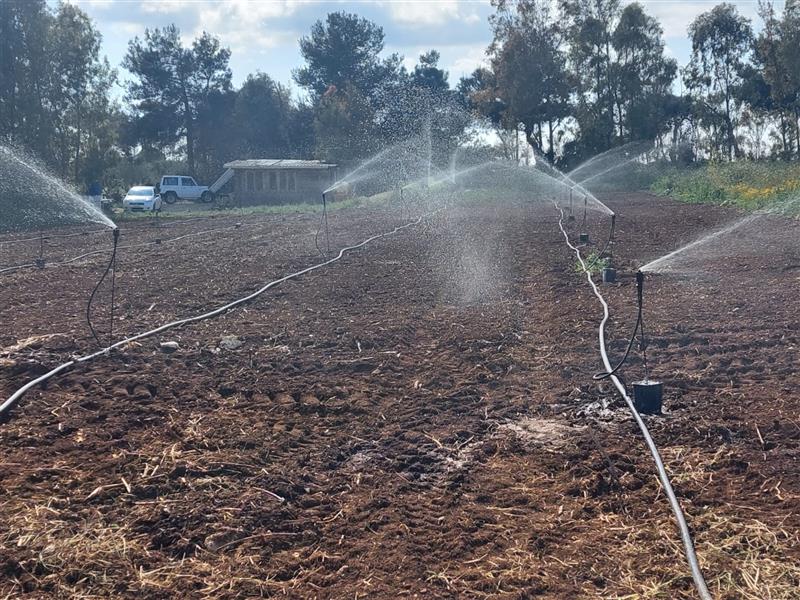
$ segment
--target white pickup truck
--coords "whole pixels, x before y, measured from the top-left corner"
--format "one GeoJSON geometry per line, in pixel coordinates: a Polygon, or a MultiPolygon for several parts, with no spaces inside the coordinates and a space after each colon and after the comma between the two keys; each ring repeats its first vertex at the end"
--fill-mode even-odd
{"type": "Polygon", "coordinates": [[[207,203],[213,201],[214,195],[207,186],[198,185],[192,177],[186,176],[163,176],[160,183],[160,194],[162,199],[168,204],[174,204],[178,199],[198,201],[199,200],[207,203]]]}

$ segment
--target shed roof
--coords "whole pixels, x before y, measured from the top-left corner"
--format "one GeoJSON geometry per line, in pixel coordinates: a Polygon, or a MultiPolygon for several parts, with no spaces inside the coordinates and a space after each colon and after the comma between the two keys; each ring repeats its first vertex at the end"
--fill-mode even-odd
{"type": "Polygon", "coordinates": [[[324,163],[318,160],[277,159],[248,159],[246,160],[237,160],[225,164],[224,168],[241,169],[299,169],[326,170],[334,168],[338,165],[328,163],[324,163]]]}

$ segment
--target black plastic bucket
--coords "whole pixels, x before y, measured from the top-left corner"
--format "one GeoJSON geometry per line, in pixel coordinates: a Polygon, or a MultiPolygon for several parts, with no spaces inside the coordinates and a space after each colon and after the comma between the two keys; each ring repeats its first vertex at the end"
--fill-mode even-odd
{"type": "Polygon", "coordinates": [[[579,236],[579,242],[582,243],[588,243],[589,239],[589,234],[587,233],[580,233],[579,236]]]}
{"type": "Polygon", "coordinates": [[[616,282],[616,270],[612,267],[605,267],[602,271],[602,282],[607,284],[616,282]]]}
{"type": "Polygon", "coordinates": [[[633,382],[634,396],[633,400],[634,405],[638,412],[645,414],[661,414],[662,409],[663,387],[663,383],[658,381],[648,380],[633,382]]]}

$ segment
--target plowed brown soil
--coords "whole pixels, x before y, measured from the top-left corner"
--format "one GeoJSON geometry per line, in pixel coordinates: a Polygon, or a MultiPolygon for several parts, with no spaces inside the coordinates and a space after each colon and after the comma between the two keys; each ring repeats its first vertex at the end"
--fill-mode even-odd
{"type": "MultiPolygon", "coordinates": [[[[0,596],[41,598],[135,597],[140,598],[695,598],[676,528],[637,428],[610,386],[590,379],[601,368],[596,328],[602,313],[546,204],[453,207],[416,227],[379,240],[328,267],[284,284],[225,316],[165,333],[64,373],[25,396],[0,429],[0,596]],[[167,355],[158,346],[161,341],[177,341],[180,349],[167,355]]],[[[795,221],[770,219],[772,245],[697,260],[691,272],[648,277],[645,312],[652,374],[666,382],[665,415],[647,418],[687,515],[711,589],[718,598],[796,598],[800,583],[800,430],[797,361],[800,301],[795,221]]],[[[141,222],[123,227],[122,245],[161,241],[120,251],[114,338],[197,313],[251,292],[267,281],[319,261],[314,241],[319,215],[289,215],[187,222],[156,230],[141,222]],[[213,233],[168,240],[213,228],[213,233]]],[[[0,274],[0,399],[55,364],[96,347],[84,323],[85,302],[108,257],[100,253],[64,266],[0,274]]],[[[684,205],[640,193],[608,199],[619,215],[616,264],[629,270],[736,216],[721,208],[684,205]]],[[[331,247],[338,248],[404,222],[399,212],[386,207],[331,213],[331,247]]],[[[633,282],[627,277],[602,289],[611,306],[611,360],[624,350],[635,314],[633,282]]],[[[45,256],[52,263],[108,246],[110,234],[48,239],[45,256]]],[[[38,242],[0,245],[0,267],[26,263],[38,253],[38,242]]],[[[94,313],[98,329],[108,335],[108,287],[103,287],[94,313]]],[[[608,224],[597,214],[588,221],[593,240],[603,240],[608,224]]],[[[624,373],[629,381],[644,374],[637,355],[624,373]]]]}

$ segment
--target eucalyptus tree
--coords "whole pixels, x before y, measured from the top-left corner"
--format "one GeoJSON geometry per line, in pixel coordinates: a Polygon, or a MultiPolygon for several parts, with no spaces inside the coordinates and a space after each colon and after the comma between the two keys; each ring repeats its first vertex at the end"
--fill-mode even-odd
{"type": "Polygon", "coordinates": [[[772,115],[777,121],[777,127],[770,133],[778,142],[774,149],[775,153],[787,158],[794,152],[795,138],[792,134],[794,119],[792,118],[794,101],[797,94],[793,92],[788,70],[784,64],[784,24],[778,17],[771,1],[763,0],[759,2],[759,13],[764,25],[754,41],[753,50],[753,66],[749,68],[744,78],[745,84],[740,95],[756,111],[772,115]]]}
{"type": "Polygon", "coordinates": [[[101,36],[88,16],[72,4],[64,3],[51,10],[44,1],[32,0],[28,2],[0,2],[0,138],[26,147],[60,175],[80,184],[99,177],[106,162],[114,160],[112,147],[116,137],[116,108],[110,99],[110,89],[115,79],[115,73],[100,55],[101,36]]]}
{"type": "Polygon", "coordinates": [[[616,90],[615,94],[618,134],[621,141],[657,138],[662,132],[671,115],[673,105],[671,87],[677,73],[677,60],[665,57],[665,44],[663,40],[663,29],[655,18],[646,14],[640,4],[633,3],[626,6],[621,13],[611,38],[615,56],[612,72],[616,90]]]}
{"type": "Polygon", "coordinates": [[[793,117],[793,128],[796,138],[796,151],[800,157],[800,2],[796,0],[787,0],[781,24],[781,40],[779,52],[779,63],[784,71],[786,78],[785,100],[787,105],[790,109],[793,117]]]}
{"type": "Polygon", "coordinates": [[[508,127],[516,129],[518,122],[523,124],[527,141],[540,153],[546,155],[551,162],[556,160],[558,130],[570,114],[570,79],[567,72],[567,58],[564,47],[564,33],[547,0],[524,0],[514,3],[498,0],[495,4],[497,12],[492,19],[494,39],[489,51],[492,62],[492,95],[496,94],[495,98],[482,98],[481,105],[490,113],[502,105],[502,117],[508,127]]]}
{"type": "Polygon", "coordinates": [[[752,46],[753,34],[750,21],[738,13],[734,5],[723,3],[700,15],[689,25],[689,32],[692,43],[692,58],[684,74],[685,83],[695,98],[697,110],[703,123],[710,129],[712,149],[730,158],[738,157],[742,155],[736,135],[740,102],[738,96],[743,79],[743,75],[752,46]]]}
{"type": "Polygon", "coordinates": [[[98,136],[106,137],[105,146],[110,146],[114,137],[107,131],[101,131],[111,110],[109,95],[117,76],[106,60],[100,60],[101,37],[86,14],[73,5],[64,3],[59,6],[47,39],[47,45],[51,62],[48,101],[51,113],[50,123],[53,129],[53,152],[62,176],[71,175],[75,182],[80,182],[83,155],[87,147],[94,147],[96,160],[98,149],[98,136]]]}

